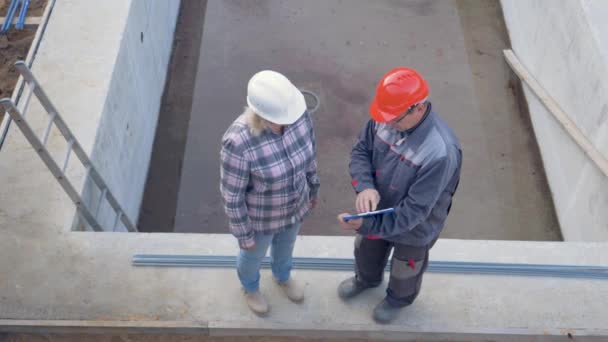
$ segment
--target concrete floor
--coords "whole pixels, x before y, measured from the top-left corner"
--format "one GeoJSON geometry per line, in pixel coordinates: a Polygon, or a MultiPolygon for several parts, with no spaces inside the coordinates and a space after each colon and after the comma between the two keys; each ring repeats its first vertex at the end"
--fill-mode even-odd
{"type": "MultiPolygon", "coordinates": [[[[227,227],[219,195],[219,144],[222,133],[243,109],[248,78],[256,72],[268,68],[283,72],[299,87],[309,89],[320,95],[321,107],[314,115],[318,142],[320,175],[322,183],[320,205],[305,223],[302,234],[337,235],[343,234],[334,222],[337,213],[352,209],[354,199],[347,170],[349,152],[356,135],[368,117],[367,109],[378,79],[389,69],[399,65],[414,66],[429,80],[434,108],[454,129],[460,138],[464,149],[464,163],[461,184],[443,238],[527,240],[560,240],[560,234],[537,148],[526,113],[519,106],[514,93],[514,79],[500,52],[509,45],[498,1],[348,1],[336,0],[303,4],[298,1],[209,1],[205,9],[196,9],[200,19],[179,24],[198,28],[204,18],[204,26],[197,64],[189,62],[197,57],[190,51],[182,56],[174,56],[174,73],[196,75],[192,92],[191,107],[171,108],[162,112],[147,191],[139,224],[141,230],[210,233],[226,233],[227,227]],[[161,143],[167,134],[184,141],[176,150],[174,145],[161,143]],[[162,124],[163,116],[174,123],[162,124]]],[[[163,102],[175,102],[169,91],[163,102]]],[[[192,76],[183,81],[191,85],[192,76]]],[[[175,92],[180,97],[187,101],[188,97],[175,92]]]]}

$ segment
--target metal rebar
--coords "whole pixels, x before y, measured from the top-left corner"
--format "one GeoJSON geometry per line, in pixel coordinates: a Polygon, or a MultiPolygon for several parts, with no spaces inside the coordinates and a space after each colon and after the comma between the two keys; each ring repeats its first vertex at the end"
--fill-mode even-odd
{"type": "Polygon", "coordinates": [[[30,0],[23,0],[17,24],[16,23],[16,28],[20,30],[21,30],[25,27],[24,26],[26,15],[29,5],[30,0]]]}
{"type": "Polygon", "coordinates": [[[7,11],[6,17],[1,29],[0,28],[0,33],[4,34],[7,33],[14,19],[14,16],[18,7],[20,0],[12,0],[7,11]]]}

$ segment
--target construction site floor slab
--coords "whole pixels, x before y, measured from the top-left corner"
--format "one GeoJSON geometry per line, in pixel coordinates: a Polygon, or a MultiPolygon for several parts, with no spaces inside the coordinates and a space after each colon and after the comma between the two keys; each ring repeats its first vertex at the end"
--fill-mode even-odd
{"type": "MultiPolygon", "coordinates": [[[[608,333],[603,322],[607,312],[608,286],[601,280],[441,274],[430,273],[425,276],[422,293],[414,304],[406,309],[395,323],[388,326],[377,325],[371,318],[371,310],[383,298],[386,283],[345,304],[336,295],[336,286],[353,272],[295,271],[293,276],[305,286],[306,300],[300,306],[290,302],[273,281],[268,271],[262,271],[261,290],[269,299],[272,311],[267,318],[260,318],[250,312],[245,304],[235,271],[230,269],[131,267],[131,257],[135,254],[195,254],[234,255],[236,248],[230,237],[222,235],[68,233],[46,236],[34,227],[2,235],[2,249],[14,257],[3,259],[0,270],[4,276],[0,288],[0,331],[27,331],[28,323],[11,320],[36,321],[45,332],[85,331],[132,332],[167,330],[165,332],[211,335],[245,335],[391,339],[420,337],[482,340],[521,336],[527,338],[543,335],[601,336],[608,333]]],[[[608,264],[604,244],[579,244],[573,243],[440,240],[432,253],[432,260],[585,264],[608,264]]],[[[296,243],[296,256],[323,257],[351,257],[353,237],[302,237],[296,243]]],[[[28,331],[37,331],[34,324],[28,331]]]]}
{"type": "Polygon", "coordinates": [[[327,1],[303,4],[299,0],[250,2],[234,1],[208,1],[206,5],[183,2],[199,15],[182,17],[177,28],[188,33],[180,36],[174,55],[171,78],[164,101],[140,222],[144,230],[207,233],[228,233],[227,224],[219,193],[219,147],[222,134],[244,108],[247,80],[258,70],[272,69],[285,73],[299,88],[311,90],[320,96],[321,107],[313,114],[318,145],[318,159],[321,182],[320,203],[304,224],[302,233],[308,235],[342,235],[334,217],[339,213],[353,210],[354,196],[348,173],[349,154],[358,132],[369,118],[368,109],[378,79],[388,70],[401,65],[417,68],[430,82],[432,106],[453,128],[462,141],[464,158],[461,183],[442,238],[521,240],[560,240],[560,234],[535,139],[524,108],[519,107],[515,78],[502,57],[502,50],[510,46],[498,1],[327,1]]]}

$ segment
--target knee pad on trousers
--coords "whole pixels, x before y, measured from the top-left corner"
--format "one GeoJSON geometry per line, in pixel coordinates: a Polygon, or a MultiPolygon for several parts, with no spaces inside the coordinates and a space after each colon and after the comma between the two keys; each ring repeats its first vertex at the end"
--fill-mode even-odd
{"type": "Polygon", "coordinates": [[[416,260],[412,259],[404,260],[400,260],[395,258],[392,260],[391,271],[391,276],[392,276],[399,280],[402,280],[410,278],[415,277],[421,273],[423,269],[425,260],[416,260]]]}
{"type": "Polygon", "coordinates": [[[425,259],[417,260],[412,259],[404,260],[393,258],[391,266],[390,279],[391,277],[389,286],[394,295],[398,297],[405,297],[414,295],[419,291],[420,283],[420,278],[424,270],[425,259]]]}

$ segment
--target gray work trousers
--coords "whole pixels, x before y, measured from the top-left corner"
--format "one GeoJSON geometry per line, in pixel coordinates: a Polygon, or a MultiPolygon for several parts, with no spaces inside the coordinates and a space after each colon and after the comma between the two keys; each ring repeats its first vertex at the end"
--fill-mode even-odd
{"type": "Polygon", "coordinates": [[[386,299],[392,306],[403,307],[412,304],[420,292],[423,275],[428,266],[429,252],[435,241],[426,246],[419,247],[395,243],[380,239],[371,239],[358,234],[355,241],[355,269],[357,281],[367,287],[377,287],[382,283],[384,272],[391,250],[394,250],[391,262],[390,277],[386,299]]]}

